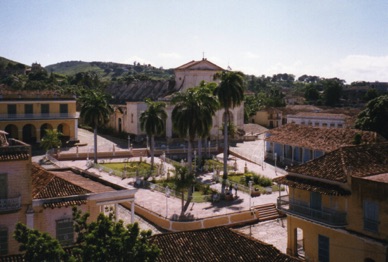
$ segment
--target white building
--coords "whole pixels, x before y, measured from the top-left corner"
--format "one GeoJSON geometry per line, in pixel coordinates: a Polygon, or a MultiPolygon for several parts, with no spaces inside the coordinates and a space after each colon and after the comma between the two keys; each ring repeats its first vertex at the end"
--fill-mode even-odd
{"type": "Polygon", "coordinates": [[[324,113],[306,112],[302,112],[300,113],[287,115],[287,123],[294,123],[300,125],[304,125],[316,127],[337,128],[345,128],[346,126],[346,122],[348,118],[349,117],[343,114],[324,113]]]}
{"type": "MultiPolygon", "coordinates": [[[[169,103],[169,96],[176,92],[186,91],[189,88],[199,86],[201,81],[210,82],[217,82],[214,78],[214,76],[217,72],[224,71],[224,69],[210,62],[206,58],[199,61],[192,61],[181,66],[175,69],[175,86],[170,93],[166,92],[160,92],[161,96],[157,99],[167,102],[166,112],[168,116],[166,123],[166,138],[173,138],[172,121],[171,117],[174,106],[169,103]]],[[[115,112],[111,117],[109,125],[119,132],[123,131],[131,134],[140,135],[146,134],[140,129],[140,115],[148,108],[144,100],[152,94],[145,94],[141,101],[129,101],[124,105],[114,105],[115,112]]],[[[221,138],[222,134],[222,122],[224,110],[218,110],[213,118],[213,126],[210,133],[212,138],[221,138]]],[[[242,129],[244,122],[244,104],[230,110],[231,121],[237,128],[242,129]]],[[[160,88],[167,89],[167,84],[160,85],[160,88]]],[[[158,90],[154,90],[150,92],[158,92],[158,90]]]]}

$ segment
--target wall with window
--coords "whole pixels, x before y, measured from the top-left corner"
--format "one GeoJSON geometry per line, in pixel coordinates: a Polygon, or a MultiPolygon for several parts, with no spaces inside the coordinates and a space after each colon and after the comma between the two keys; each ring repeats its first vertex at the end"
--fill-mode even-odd
{"type": "Polygon", "coordinates": [[[328,227],[293,216],[287,216],[287,223],[288,238],[287,249],[287,254],[298,256],[298,241],[303,243],[305,257],[307,261],[363,261],[366,259],[371,259],[374,261],[386,261],[387,250],[384,245],[376,241],[367,241],[358,235],[348,233],[343,230],[328,227]],[[297,238],[298,227],[303,233],[303,239],[297,238]],[[323,260],[328,256],[328,260],[323,260]]]}
{"type": "Polygon", "coordinates": [[[388,182],[381,182],[363,178],[358,178],[352,177],[352,187],[351,208],[349,212],[349,229],[356,231],[369,236],[380,239],[388,239],[388,201],[387,203],[388,195],[388,182]]]}
{"type": "Polygon", "coordinates": [[[12,210],[5,211],[2,206],[0,209],[0,255],[7,254],[17,253],[19,247],[13,236],[16,224],[19,221],[25,224],[27,223],[26,213],[28,208],[32,203],[31,194],[31,168],[29,160],[16,161],[0,161],[0,192],[0,198],[2,202],[12,201],[12,210]],[[20,198],[20,202],[14,202],[20,198]]]}
{"type": "MultiPolygon", "coordinates": [[[[35,228],[41,231],[49,233],[50,235],[67,244],[71,244],[71,240],[66,237],[70,235],[67,221],[72,221],[72,207],[50,208],[44,208],[41,206],[35,206],[34,209],[34,228],[35,228]]],[[[100,207],[96,205],[94,201],[88,201],[86,204],[76,207],[83,212],[89,212],[90,216],[88,221],[95,221],[100,211],[100,207]]]]}

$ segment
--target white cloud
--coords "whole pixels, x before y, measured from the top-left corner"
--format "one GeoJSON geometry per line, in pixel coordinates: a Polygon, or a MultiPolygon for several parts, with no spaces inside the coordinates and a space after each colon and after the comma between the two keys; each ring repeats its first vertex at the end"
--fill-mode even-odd
{"type": "Polygon", "coordinates": [[[388,56],[379,56],[357,55],[350,55],[332,64],[328,69],[328,71],[332,71],[332,74],[335,74],[347,80],[348,83],[355,81],[373,81],[388,82],[388,56]]]}
{"type": "Polygon", "coordinates": [[[182,56],[180,54],[172,52],[173,53],[160,53],[159,52],[158,57],[165,59],[166,58],[170,59],[174,59],[178,60],[182,58],[182,56]]]}
{"type": "Polygon", "coordinates": [[[245,51],[247,52],[243,52],[241,56],[246,59],[256,59],[260,58],[260,55],[254,53],[249,51],[245,51]]]}

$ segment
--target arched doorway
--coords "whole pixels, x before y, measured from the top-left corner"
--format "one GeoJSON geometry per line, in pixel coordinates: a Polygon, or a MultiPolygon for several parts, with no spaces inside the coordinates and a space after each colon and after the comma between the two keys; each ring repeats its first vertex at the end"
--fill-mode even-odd
{"type": "Polygon", "coordinates": [[[40,129],[40,139],[42,139],[45,135],[46,134],[46,130],[48,129],[52,130],[54,128],[49,124],[46,123],[42,125],[40,129]]]}
{"type": "Polygon", "coordinates": [[[62,134],[61,139],[63,143],[69,140],[70,138],[70,129],[69,125],[65,123],[60,123],[62,124],[59,124],[57,128],[58,132],[60,132],[62,134]]]}
{"type": "Polygon", "coordinates": [[[120,118],[118,118],[118,132],[121,133],[122,131],[122,119],[120,118]]]}
{"type": "Polygon", "coordinates": [[[23,127],[23,138],[22,140],[27,143],[35,143],[36,141],[36,131],[35,126],[32,125],[32,124],[28,124],[23,127]]]}
{"type": "Polygon", "coordinates": [[[8,134],[9,139],[10,138],[19,139],[18,136],[18,129],[16,125],[10,124],[5,127],[5,132],[9,133],[8,134]]]}

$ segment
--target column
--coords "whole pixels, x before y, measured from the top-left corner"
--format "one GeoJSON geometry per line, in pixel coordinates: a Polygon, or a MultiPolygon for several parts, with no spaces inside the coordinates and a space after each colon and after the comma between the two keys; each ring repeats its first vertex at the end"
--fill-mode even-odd
{"type": "Polygon", "coordinates": [[[39,126],[37,129],[36,127],[36,142],[38,142],[38,144],[41,140],[41,131],[39,126]]]}
{"type": "Polygon", "coordinates": [[[114,204],[115,212],[115,221],[118,222],[119,221],[118,214],[119,216],[118,211],[118,204],[116,203],[114,204]]]}
{"type": "Polygon", "coordinates": [[[134,224],[135,220],[135,201],[134,199],[131,203],[131,224],[134,224]]]}
{"type": "Polygon", "coordinates": [[[29,205],[26,212],[26,224],[28,228],[33,229],[34,227],[34,212],[31,206],[32,205],[29,205]]]}

